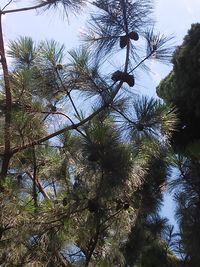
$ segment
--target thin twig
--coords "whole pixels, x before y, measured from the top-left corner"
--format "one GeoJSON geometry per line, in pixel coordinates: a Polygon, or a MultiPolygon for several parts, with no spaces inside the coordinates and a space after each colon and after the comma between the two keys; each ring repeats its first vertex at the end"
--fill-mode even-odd
{"type": "Polygon", "coordinates": [[[152,52],[148,55],[142,60],[133,68],[128,72],[129,74],[139,67],[143,62],[150,58],[155,51],[150,51],[152,52]]]}
{"type": "Polygon", "coordinates": [[[4,15],[9,13],[13,13],[27,11],[37,9],[43,7],[50,4],[48,3],[50,2],[44,2],[40,4],[35,6],[21,8],[17,9],[7,10],[1,11],[0,13],[4,15]]]}
{"type": "Polygon", "coordinates": [[[69,98],[72,105],[78,118],[80,118],[80,115],[77,109],[71,96],[70,93],[65,86],[63,82],[57,69],[56,68],[56,73],[60,81],[62,86],[66,93],[69,98]]]}
{"type": "Polygon", "coordinates": [[[8,6],[12,3],[13,0],[11,0],[0,10],[2,11],[8,6]]]}

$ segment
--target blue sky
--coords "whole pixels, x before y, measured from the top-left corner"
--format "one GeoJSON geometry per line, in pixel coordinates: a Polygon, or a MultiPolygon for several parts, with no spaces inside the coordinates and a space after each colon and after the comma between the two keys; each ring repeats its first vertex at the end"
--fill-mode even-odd
{"type": "MultiPolygon", "coordinates": [[[[5,42],[7,42],[20,36],[31,36],[34,40],[49,39],[54,39],[61,43],[65,44],[67,50],[79,45],[79,39],[80,33],[84,27],[85,21],[88,16],[88,12],[83,12],[76,16],[69,14],[69,19],[63,19],[62,12],[50,12],[44,13],[33,11],[10,14],[3,16],[3,25],[5,42]]],[[[175,45],[181,44],[183,38],[189,29],[191,24],[200,21],[200,0],[154,0],[155,4],[155,17],[159,31],[166,34],[173,34],[175,37],[175,45]]],[[[153,61],[150,62],[151,73],[147,76],[142,76],[142,78],[137,81],[138,86],[133,89],[138,93],[147,94],[152,96],[156,96],[155,89],[160,80],[168,74],[172,66],[167,66],[162,64],[158,64],[153,61]]],[[[15,7],[20,7],[28,3],[34,3],[34,0],[13,0],[15,7]]],[[[2,8],[9,0],[0,0],[0,7],[2,8]]]]}
{"type": "MultiPolygon", "coordinates": [[[[64,43],[67,49],[71,49],[79,43],[79,36],[88,14],[84,12],[77,16],[69,15],[69,20],[63,19],[62,12],[49,12],[40,14],[39,12],[33,11],[25,12],[3,15],[3,25],[5,42],[17,37],[26,35],[31,36],[34,40],[49,39],[54,39],[61,43],[64,43]]],[[[200,21],[200,0],[154,0],[155,4],[155,16],[157,23],[157,28],[162,32],[166,34],[173,34],[175,37],[175,44],[180,44],[184,36],[192,23],[200,21]]],[[[152,63],[151,66],[153,72],[152,77],[154,81],[153,87],[169,72],[170,68],[166,66],[152,63]]],[[[13,0],[14,6],[19,7],[23,6],[23,4],[29,2],[34,4],[34,0],[13,0]]],[[[0,0],[0,7],[2,8],[9,0],[0,0]]]]}
{"type": "MultiPolygon", "coordinates": [[[[7,42],[20,36],[30,36],[35,40],[50,39],[54,39],[61,43],[65,43],[67,50],[79,45],[79,36],[88,15],[85,11],[77,17],[69,15],[69,20],[63,18],[61,13],[50,12],[39,14],[33,11],[14,14],[8,14],[3,17],[3,27],[5,42],[7,42]]],[[[192,23],[200,22],[200,0],[155,0],[155,16],[157,23],[157,27],[159,31],[168,34],[173,34],[175,37],[175,44],[177,45],[181,44],[183,38],[186,34],[192,23]]],[[[142,93],[147,95],[156,96],[155,89],[160,80],[167,75],[171,68],[171,66],[167,66],[160,64],[156,64],[153,60],[150,64],[151,70],[151,74],[142,80],[143,84],[141,88],[142,93]]],[[[174,222],[172,214],[174,208],[172,199],[169,195],[165,195],[165,204],[162,213],[168,216],[173,224],[174,222]]],[[[25,0],[14,1],[14,6],[19,7],[28,2],[25,0]]],[[[7,0],[0,0],[0,9],[9,1],[7,0]]],[[[28,1],[32,4],[34,1],[28,1]]]]}
{"type": "MultiPolygon", "coordinates": [[[[65,44],[67,48],[71,48],[77,44],[79,32],[84,25],[84,21],[88,14],[85,12],[75,17],[70,15],[68,20],[62,18],[62,13],[49,12],[37,15],[40,12],[32,11],[13,14],[8,14],[3,17],[5,38],[6,40],[13,39],[21,35],[31,35],[35,40],[47,38],[52,38],[60,42],[65,44]]],[[[181,42],[183,37],[186,33],[192,23],[200,21],[200,0],[154,0],[155,4],[155,16],[159,30],[162,32],[175,35],[177,43],[181,42]]],[[[14,6],[19,7],[23,6],[23,3],[28,3],[26,2],[34,3],[34,0],[13,0],[14,6]]],[[[0,7],[2,8],[9,0],[0,0],[0,7]]]]}

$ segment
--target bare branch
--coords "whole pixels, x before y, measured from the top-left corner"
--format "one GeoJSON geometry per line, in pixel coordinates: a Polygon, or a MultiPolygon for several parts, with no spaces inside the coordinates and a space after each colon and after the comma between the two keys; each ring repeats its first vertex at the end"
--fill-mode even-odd
{"type": "Polygon", "coordinates": [[[13,0],[10,0],[2,9],[2,11],[8,6],[12,3],[13,0]]]}
{"type": "Polygon", "coordinates": [[[47,5],[49,5],[49,4],[48,2],[44,2],[42,3],[34,6],[21,8],[18,9],[4,10],[1,11],[1,14],[5,15],[6,14],[20,12],[32,10],[37,9],[43,7],[47,5]]]}

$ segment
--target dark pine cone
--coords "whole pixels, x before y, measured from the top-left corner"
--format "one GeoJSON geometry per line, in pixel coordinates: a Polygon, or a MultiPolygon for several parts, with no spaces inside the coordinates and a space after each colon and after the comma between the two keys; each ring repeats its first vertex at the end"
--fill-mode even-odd
{"type": "Polygon", "coordinates": [[[124,48],[128,43],[129,38],[127,37],[129,36],[124,35],[126,36],[120,36],[120,48],[124,48]]]}
{"type": "Polygon", "coordinates": [[[139,40],[139,36],[137,32],[132,31],[132,32],[129,33],[129,38],[136,41],[139,40]]]}
{"type": "Polygon", "coordinates": [[[114,72],[112,75],[112,80],[116,82],[118,81],[122,81],[127,83],[130,87],[133,87],[135,83],[134,76],[124,72],[122,72],[118,70],[119,71],[114,72]]]}

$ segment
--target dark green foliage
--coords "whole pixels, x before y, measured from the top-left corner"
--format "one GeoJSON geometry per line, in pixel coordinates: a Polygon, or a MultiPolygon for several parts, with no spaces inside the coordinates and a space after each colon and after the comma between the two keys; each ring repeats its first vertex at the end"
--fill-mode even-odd
{"type": "MultiPolygon", "coordinates": [[[[137,219],[134,226],[130,232],[128,240],[124,246],[124,251],[127,262],[131,266],[139,260],[142,254],[142,262],[148,259],[145,256],[151,249],[156,251],[156,246],[160,252],[164,254],[164,258],[166,263],[166,255],[164,247],[160,245],[161,234],[163,230],[167,220],[159,218],[158,213],[160,207],[162,202],[162,192],[164,184],[166,180],[167,174],[167,165],[162,159],[165,153],[162,151],[158,158],[150,159],[149,166],[149,170],[145,178],[145,181],[141,189],[135,193],[135,206],[138,210],[138,214],[137,219]]],[[[155,264],[158,258],[153,258],[153,255],[147,260],[155,264]]]]}
{"type": "Polygon", "coordinates": [[[174,67],[172,71],[160,84],[157,89],[157,93],[162,99],[168,103],[171,103],[177,107],[180,120],[179,130],[174,134],[172,139],[174,146],[179,149],[184,150],[188,144],[190,144],[194,142],[200,138],[200,129],[199,125],[200,117],[200,90],[199,92],[200,84],[200,62],[199,58],[200,50],[200,24],[196,23],[198,24],[193,24],[191,28],[188,32],[184,39],[183,44],[178,47],[174,53],[172,62],[174,67]]]}
{"type": "Polygon", "coordinates": [[[200,171],[199,162],[196,160],[180,156],[176,161],[176,166],[179,171],[179,175],[172,181],[171,186],[175,192],[174,198],[177,204],[176,211],[176,217],[180,227],[180,233],[181,243],[183,247],[183,250],[187,257],[189,262],[192,266],[197,267],[199,263],[200,257],[198,252],[200,248],[199,235],[200,237],[200,205],[199,207],[200,199],[200,171]]]}
{"type": "Polygon", "coordinates": [[[199,201],[199,195],[193,196],[187,194],[183,192],[182,192],[175,194],[175,199],[177,203],[177,208],[176,215],[179,222],[180,228],[180,233],[181,241],[184,247],[184,251],[189,259],[189,264],[190,264],[195,267],[199,266],[200,256],[199,254],[200,244],[199,238],[200,234],[200,215],[199,208],[200,210],[199,201]]]}
{"type": "Polygon", "coordinates": [[[180,120],[178,131],[173,133],[171,139],[174,149],[177,155],[175,156],[174,165],[177,169],[174,180],[172,182],[172,187],[175,192],[174,198],[177,204],[176,215],[179,224],[180,230],[179,251],[185,259],[185,266],[191,266],[198,267],[200,260],[199,256],[200,246],[199,238],[200,236],[200,212],[199,214],[200,192],[199,147],[200,131],[199,121],[200,121],[200,50],[200,24],[198,23],[192,25],[182,44],[176,50],[173,56],[173,69],[169,75],[161,82],[157,89],[157,93],[165,101],[176,106],[178,110],[178,116],[180,120]]]}
{"type": "Polygon", "coordinates": [[[162,234],[168,226],[167,221],[164,219],[157,216],[149,218],[141,217],[137,220],[135,225],[132,229],[129,235],[128,240],[123,248],[126,259],[128,265],[132,266],[151,267],[155,266],[156,267],[172,267],[178,266],[175,262],[179,263],[175,256],[173,262],[170,256],[170,251],[167,250],[165,240],[161,239],[162,234]]]}
{"type": "Polygon", "coordinates": [[[109,188],[120,184],[124,182],[128,177],[130,173],[132,161],[131,163],[131,155],[128,147],[120,141],[120,136],[117,132],[115,126],[111,122],[103,123],[105,124],[100,123],[96,123],[90,126],[87,130],[87,138],[83,139],[83,149],[88,156],[87,157],[88,161],[102,168],[106,177],[107,183],[109,184],[108,188],[105,184],[105,190],[109,190],[109,188]]]}

